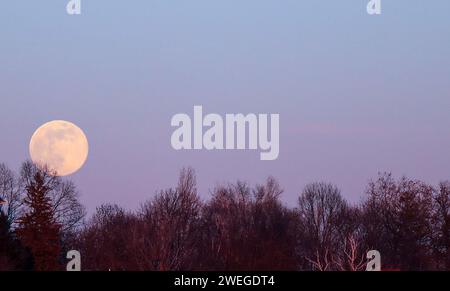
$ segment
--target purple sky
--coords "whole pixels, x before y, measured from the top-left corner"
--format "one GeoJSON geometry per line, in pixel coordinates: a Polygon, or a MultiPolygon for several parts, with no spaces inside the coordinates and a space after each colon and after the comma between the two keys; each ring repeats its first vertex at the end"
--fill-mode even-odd
{"type": "Polygon", "coordinates": [[[253,184],[263,182],[268,175],[276,176],[285,190],[283,200],[292,207],[305,183],[324,180],[337,184],[347,199],[356,202],[360,200],[368,180],[376,177],[378,171],[392,171],[397,177],[403,174],[433,183],[450,178],[450,47],[450,0],[421,1],[401,0],[383,2],[383,15],[370,17],[364,10],[368,1],[228,0],[207,1],[151,0],[139,1],[83,0],[82,16],[68,16],[65,12],[66,0],[38,1],[10,0],[0,5],[0,161],[16,169],[28,156],[29,139],[36,128],[49,120],[62,119],[75,123],[86,132],[90,145],[90,155],[84,168],[72,177],[82,193],[82,199],[90,211],[101,203],[114,202],[132,209],[154,194],[156,190],[175,185],[180,167],[191,166],[196,169],[202,198],[209,198],[209,189],[220,183],[243,179],[253,184]],[[192,114],[193,105],[202,105],[205,113],[280,113],[280,159],[271,162],[259,161],[259,152],[185,152],[176,152],[170,146],[171,116],[181,112],[192,114]]]}

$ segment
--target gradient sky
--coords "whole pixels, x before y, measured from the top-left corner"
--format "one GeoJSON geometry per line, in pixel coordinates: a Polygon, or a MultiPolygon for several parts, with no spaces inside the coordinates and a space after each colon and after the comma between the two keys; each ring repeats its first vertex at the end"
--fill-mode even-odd
{"type": "Polygon", "coordinates": [[[203,198],[209,198],[208,190],[218,183],[245,180],[253,184],[261,182],[269,175],[276,177],[285,190],[283,200],[292,207],[305,183],[322,180],[338,184],[347,200],[360,201],[369,178],[375,178],[379,171],[391,171],[397,176],[406,175],[434,183],[450,177],[450,0],[383,0],[383,15],[367,16],[365,9],[368,0],[183,0],[141,0],[127,1],[105,0],[82,0],[82,16],[70,16],[65,13],[66,0],[27,1],[23,0],[7,0],[0,3],[0,160],[16,170],[27,157],[29,140],[35,129],[47,121],[61,119],[73,122],[84,130],[90,142],[90,155],[84,168],[72,177],[82,193],[82,200],[90,210],[105,202],[118,203],[132,210],[158,190],[175,185],[180,167],[191,166],[197,170],[200,193],[203,198]],[[172,114],[183,112],[191,113],[194,105],[203,105],[205,113],[280,113],[280,159],[271,162],[259,161],[259,152],[217,151],[174,151],[170,144],[172,114]]]}

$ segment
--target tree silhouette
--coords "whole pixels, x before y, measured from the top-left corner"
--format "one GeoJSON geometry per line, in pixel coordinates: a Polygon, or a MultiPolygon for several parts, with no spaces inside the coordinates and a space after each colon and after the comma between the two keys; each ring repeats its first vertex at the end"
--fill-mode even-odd
{"type": "Polygon", "coordinates": [[[4,164],[0,162],[0,200],[5,201],[1,207],[6,215],[10,224],[13,224],[16,219],[18,215],[19,209],[21,205],[21,192],[24,191],[20,180],[15,173],[4,164]]]}
{"type": "Polygon", "coordinates": [[[436,267],[439,269],[443,269],[450,270],[450,181],[440,183],[439,188],[435,196],[434,200],[435,204],[433,216],[434,220],[433,221],[434,228],[433,237],[433,250],[435,254],[435,258],[437,265],[436,267]]]}
{"type": "Polygon", "coordinates": [[[345,231],[349,223],[346,219],[349,208],[348,204],[342,197],[339,189],[334,185],[321,182],[317,183],[308,184],[305,188],[299,199],[299,208],[298,208],[300,223],[301,240],[299,242],[299,251],[301,255],[308,262],[312,264],[313,268],[322,271],[327,271],[334,268],[333,263],[337,251],[345,241],[347,239],[345,231]]]}
{"type": "Polygon", "coordinates": [[[147,249],[148,258],[152,263],[155,269],[161,271],[191,269],[192,267],[193,259],[197,254],[196,244],[199,228],[198,229],[201,206],[200,200],[197,194],[195,172],[190,168],[181,170],[178,186],[174,189],[169,189],[161,192],[152,200],[144,204],[141,215],[144,225],[145,232],[144,243],[152,245],[151,249],[147,249]]]}
{"type": "Polygon", "coordinates": [[[53,182],[53,178],[44,171],[38,169],[31,178],[27,181],[26,188],[26,197],[23,204],[28,208],[24,215],[20,218],[17,232],[23,244],[31,251],[34,261],[34,268],[39,271],[58,270],[59,268],[58,258],[60,254],[60,227],[56,222],[52,205],[51,200],[48,196],[49,191],[53,182]]]}
{"type": "Polygon", "coordinates": [[[214,192],[212,200],[204,207],[202,221],[202,240],[200,250],[201,254],[199,264],[203,270],[296,270],[295,243],[295,216],[293,212],[285,208],[278,200],[282,191],[277,183],[273,178],[269,178],[265,185],[259,185],[252,190],[247,184],[241,182],[231,185],[218,187],[214,192]]]}
{"type": "Polygon", "coordinates": [[[338,187],[324,182],[308,184],[300,195],[297,209],[288,208],[279,200],[283,191],[275,179],[269,178],[264,184],[253,187],[244,182],[220,185],[213,190],[211,200],[202,200],[197,192],[194,169],[181,170],[178,186],[158,192],[136,211],[127,211],[117,205],[101,205],[88,221],[84,222],[84,208],[78,200],[78,193],[73,183],[56,176],[47,169],[37,167],[30,162],[24,162],[19,176],[0,163],[0,270],[58,270],[62,253],[69,249],[79,250],[83,258],[83,270],[118,270],[201,271],[302,270],[322,270],[357,271],[365,269],[367,251],[373,249],[381,253],[383,267],[405,270],[450,270],[450,182],[442,182],[435,188],[424,182],[404,177],[397,180],[389,173],[380,174],[377,179],[369,183],[365,197],[360,204],[348,204],[338,187]]]}
{"type": "Polygon", "coordinates": [[[364,206],[365,216],[364,220],[367,243],[370,247],[378,250],[383,254],[384,262],[393,267],[405,270],[425,270],[432,267],[431,256],[432,223],[433,207],[433,198],[434,188],[420,181],[414,180],[403,177],[397,181],[388,173],[382,173],[377,180],[369,184],[368,193],[368,198],[364,206]]]}

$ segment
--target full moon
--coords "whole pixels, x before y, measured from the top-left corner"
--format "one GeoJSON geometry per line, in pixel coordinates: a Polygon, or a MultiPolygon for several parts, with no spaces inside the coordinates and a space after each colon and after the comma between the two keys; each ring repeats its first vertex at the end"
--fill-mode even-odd
{"type": "Polygon", "coordinates": [[[50,170],[55,171],[57,176],[65,176],[70,175],[78,171],[84,164],[87,159],[89,146],[86,136],[81,129],[71,122],[60,120],[56,120],[44,124],[35,131],[30,141],[29,148],[31,159],[36,165],[47,166],[50,170]]]}

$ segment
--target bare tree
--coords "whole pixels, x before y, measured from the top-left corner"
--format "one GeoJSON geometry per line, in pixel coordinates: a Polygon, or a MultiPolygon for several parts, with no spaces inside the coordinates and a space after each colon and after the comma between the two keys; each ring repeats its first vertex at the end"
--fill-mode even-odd
{"type": "Polygon", "coordinates": [[[251,226],[250,214],[251,194],[249,187],[244,183],[239,182],[235,185],[221,186],[216,188],[213,192],[213,199],[203,208],[202,231],[202,236],[204,248],[202,248],[202,268],[222,270],[227,269],[233,269],[238,270],[243,268],[242,263],[246,262],[245,256],[250,254],[245,248],[245,243],[250,240],[251,226]]]}
{"type": "Polygon", "coordinates": [[[314,270],[321,271],[330,271],[332,265],[330,261],[330,256],[328,248],[326,248],[320,252],[317,249],[316,251],[314,259],[307,257],[306,260],[310,262],[312,265],[314,270]]]}
{"type": "Polygon", "coordinates": [[[434,197],[433,224],[433,248],[435,255],[436,267],[439,269],[450,270],[450,182],[446,181],[447,182],[441,182],[437,191],[434,197]]]}
{"type": "Polygon", "coordinates": [[[195,174],[191,168],[181,170],[178,186],[174,189],[169,189],[161,192],[152,200],[143,205],[141,213],[141,217],[146,225],[147,235],[144,239],[150,243],[145,245],[152,245],[147,260],[152,261],[156,270],[175,270],[188,269],[192,268],[192,259],[196,254],[195,244],[197,239],[201,207],[200,199],[197,194],[195,174]]]}
{"type": "Polygon", "coordinates": [[[219,186],[214,191],[212,200],[204,207],[203,214],[201,258],[201,270],[294,270],[296,265],[294,248],[295,244],[295,214],[281,205],[278,199],[282,191],[275,179],[269,178],[264,185],[259,185],[252,189],[246,184],[239,182],[225,186],[219,186]]]}
{"type": "Polygon", "coordinates": [[[144,260],[146,258],[137,257],[134,251],[130,234],[136,223],[136,216],[127,212],[122,208],[116,205],[106,204],[96,208],[96,212],[84,229],[80,233],[77,239],[78,245],[75,245],[83,255],[83,263],[84,269],[91,270],[109,270],[114,271],[137,270],[136,259],[144,260]]]}
{"type": "Polygon", "coordinates": [[[368,247],[379,250],[383,255],[385,264],[404,270],[424,270],[431,266],[431,256],[432,250],[431,246],[432,236],[433,198],[434,188],[423,182],[402,177],[397,182],[390,173],[382,173],[376,181],[370,183],[367,191],[368,198],[364,205],[364,226],[366,239],[368,247]]]}
{"type": "Polygon", "coordinates": [[[333,259],[333,263],[339,271],[361,271],[365,270],[366,266],[366,253],[360,250],[360,245],[354,235],[348,235],[346,239],[341,253],[336,255],[333,259]]]}
{"type": "Polygon", "coordinates": [[[0,206],[0,210],[3,210],[6,215],[10,224],[13,224],[19,214],[19,210],[22,203],[22,199],[21,195],[23,191],[22,185],[17,177],[13,171],[8,168],[5,164],[0,164],[0,198],[5,202],[0,206]]]}
{"type": "Polygon", "coordinates": [[[348,204],[342,197],[338,188],[330,184],[322,183],[314,183],[306,186],[302,194],[299,199],[299,208],[298,208],[300,223],[301,240],[298,246],[299,251],[304,258],[309,262],[314,262],[312,265],[314,269],[318,268],[322,269],[326,268],[328,270],[331,266],[332,259],[335,254],[333,252],[338,249],[343,240],[342,237],[342,230],[346,223],[344,219],[348,209],[348,204]]]}

